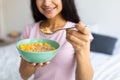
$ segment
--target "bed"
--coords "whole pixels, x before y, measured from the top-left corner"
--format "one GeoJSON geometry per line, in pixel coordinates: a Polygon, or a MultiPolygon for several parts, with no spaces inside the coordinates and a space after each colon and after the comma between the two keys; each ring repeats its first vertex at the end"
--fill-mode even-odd
{"type": "Polygon", "coordinates": [[[94,71],[94,79],[92,80],[120,80],[120,39],[119,37],[115,37],[101,34],[95,33],[93,33],[93,35],[95,39],[91,44],[91,53],[90,58],[91,56],[91,61],[94,71]]]}
{"type": "MultiPolygon", "coordinates": [[[[120,80],[120,50],[119,45],[118,45],[114,47],[114,51],[112,53],[114,54],[106,54],[103,52],[99,52],[92,50],[91,51],[90,55],[91,61],[94,71],[94,79],[92,80],[120,80]]],[[[22,80],[18,71],[20,63],[20,59],[19,55],[20,56],[17,51],[16,48],[15,44],[12,44],[7,46],[1,47],[0,48],[0,80],[22,80]]]]}

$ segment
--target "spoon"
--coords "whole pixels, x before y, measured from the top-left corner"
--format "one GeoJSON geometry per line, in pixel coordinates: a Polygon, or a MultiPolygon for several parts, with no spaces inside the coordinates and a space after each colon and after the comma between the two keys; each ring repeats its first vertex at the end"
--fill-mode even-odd
{"type": "Polygon", "coordinates": [[[47,29],[46,30],[40,29],[42,33],[50,35],[56,33],[57,31],[69,29],[75,28],[77,27],[71,27],[69,28],[64,28],[58,29],[54,31],[51,31],[47,29]]]}

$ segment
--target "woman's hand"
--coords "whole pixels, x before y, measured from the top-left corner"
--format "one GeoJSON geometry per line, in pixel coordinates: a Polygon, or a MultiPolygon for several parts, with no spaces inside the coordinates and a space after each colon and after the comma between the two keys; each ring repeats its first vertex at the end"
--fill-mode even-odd
{"type": "Polygon", "coordinates": [[[47,61],[49,62],[41,63],[30,63],[28,62],[30,66],[32,66],[37,69],[38,67],[42,67],[49,64],[51,62],[47,61]]]}
{"type": "Polygon", "coordinates": [[[91,34],[88,28],[84,26],[84,24],[80,22],[81,23],[76,24],[76,26],[77,30],[67,30],[66,38],[72,45],[75,51],[75,55],[77,63],[76,74],[76,80],[92,80],[93,76],[93,71],[90,61],[90,41],[91,43],[90,36],[91,34]]]}
{"type": "Polygon", "coordinates": [[[21,62],[19,70],[22,78],[25,80],[27,80],[33,73],[34,75],[35,70],[39,67],[42,67],[50,63],[49,62],[49,61],[45,63],[30,63],[25,60],[21,57],[21,62]]]}
{"type": "Polygon", "coordinates": [[[80,23],[76,24],[76,26],[77,30],[73,30],[69,29],[67,31],[66,39],[70,42],[75,50],[76,51],[80,51],[85,47],[89,46],[90,40],[90,32],[88,28],[86,27],[85,26],[81,21],[80,23]]]}

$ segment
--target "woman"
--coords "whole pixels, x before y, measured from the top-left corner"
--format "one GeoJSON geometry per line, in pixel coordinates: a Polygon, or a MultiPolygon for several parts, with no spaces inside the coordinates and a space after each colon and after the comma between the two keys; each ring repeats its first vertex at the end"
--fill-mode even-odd
{"type": "Polygon", "coordinates": [[[22,58],[21,59],[20,71],[21,77],[25,80],[27,80],[33,73],[34,75],[34,80],[92,80],[93,74],[93,70],[90,61],[90,43],[92,39],[90,36],[91,36],[91,34],[88,28],[84,26],[84,25],[80,20],[75,7],[74,0],[31,0],[31,8],[35,22],[35,23],[32,24],[27,26],[23,32],[21,36],[21,39],[32,38],[46,38],[59,42],[60,46],[60,50],[56,56],[49,62],[36,64],[37,63],[29,63],[22,58]],[[73,29],[63,30],[57,32],[53,34],[49,35],[43,33],[42,30],[48,29],[50,31],[55,31],[62,28],[69,28],[74,26],[76,26],[76,28],[74,31],[73,29]]]}

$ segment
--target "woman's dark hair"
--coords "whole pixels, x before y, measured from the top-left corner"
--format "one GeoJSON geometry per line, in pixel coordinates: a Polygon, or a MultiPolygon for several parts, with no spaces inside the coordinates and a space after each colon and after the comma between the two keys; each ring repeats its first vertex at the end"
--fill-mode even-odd
{"type": "MultiPolygon", "coordinates": [[[[68,21],[71,21],[77,23],[80,21],[79,15],[78,15],[77,11],[74,0],[62,0],[63,8],[61,13],[63,18],[68,21]]],[[[31,8],[33,17],[35,22],[37,22],[41,20],[45,20],[47,18],[42,14],[40,13],[36,5],[36,0],[31,0],[31,8]]]]}

